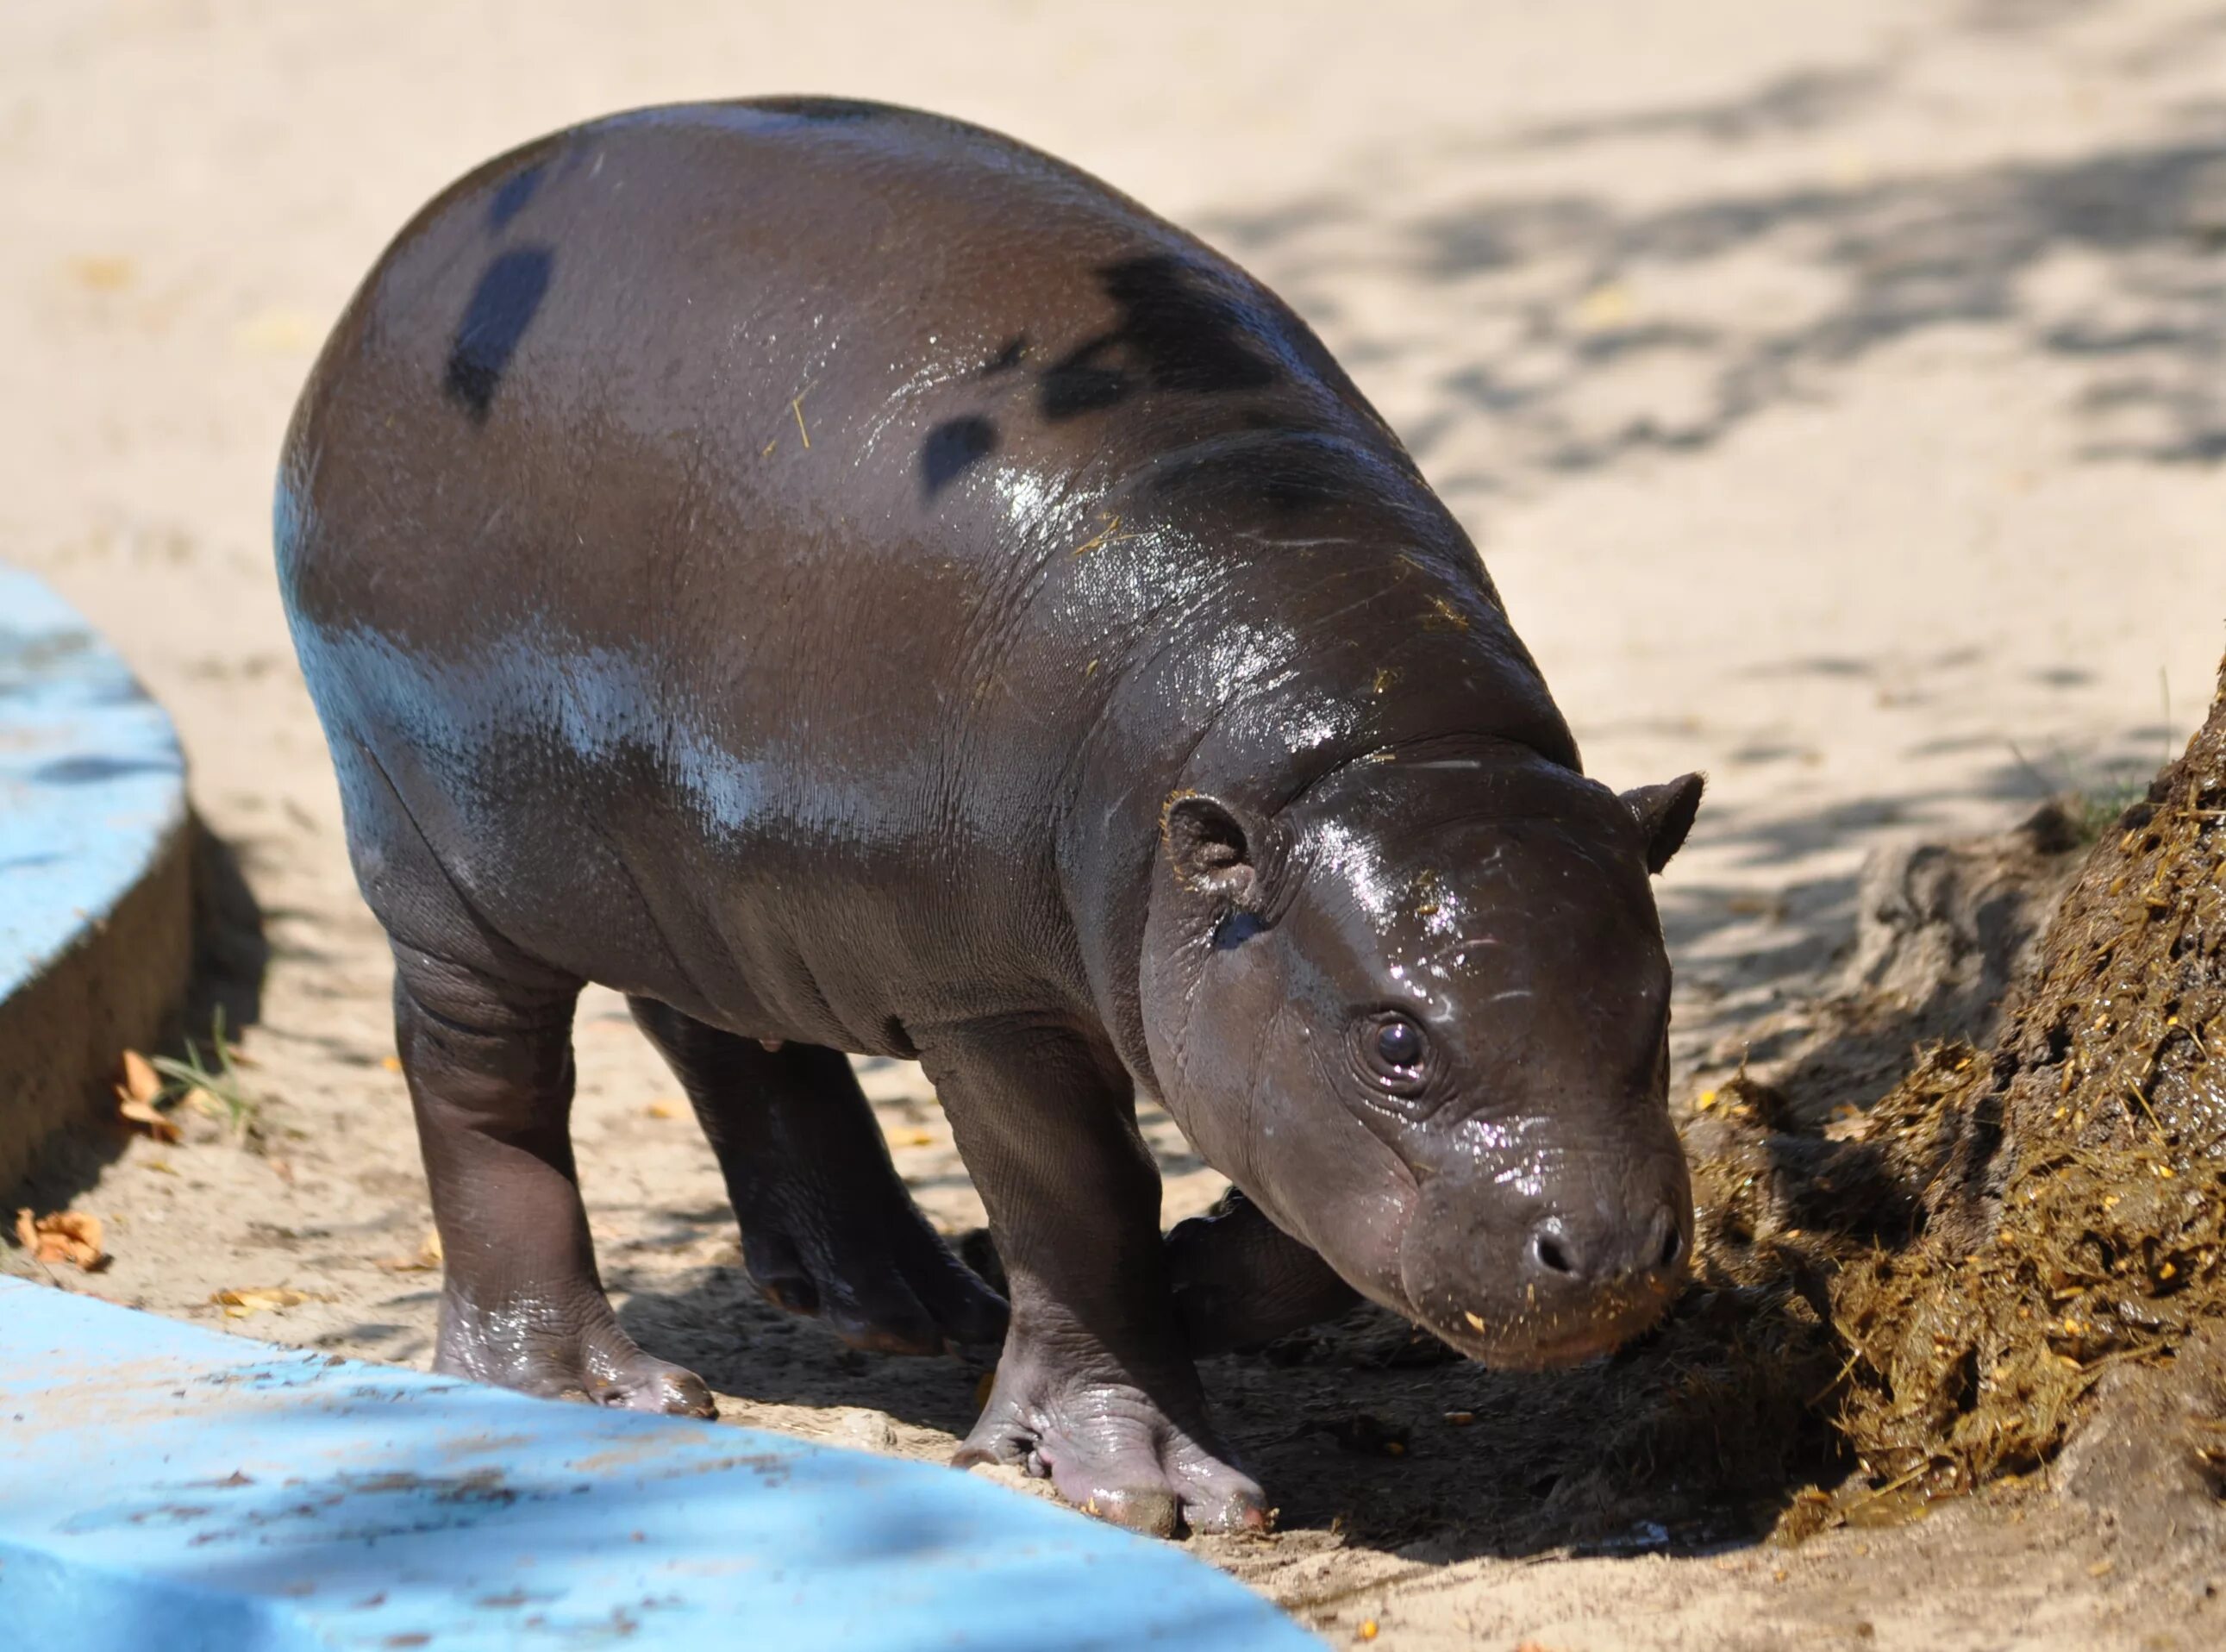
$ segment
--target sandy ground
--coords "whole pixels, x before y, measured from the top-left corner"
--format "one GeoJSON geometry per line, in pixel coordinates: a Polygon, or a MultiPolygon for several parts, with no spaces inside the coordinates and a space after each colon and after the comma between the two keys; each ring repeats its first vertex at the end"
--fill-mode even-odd
{"type": "MultiPolygon", "coordinates": [[[[429,1220],[390,1042],[384,949],[348,882],[330,772],[289,651],[269,567],[266,504],[280,427],[321,334],[392,229],[453,175],[522,137],[619,105],[778,90],[833,90],[932,106],[1006,129],[1084,164],[1217,241],[1296,302],[1383,408],[1473,533],[1600,774],[1620,785],[1708,768],[1712,804],[1661,892],[1680,976],[1677,1095],[1738,1057],[1744,1027],[1809,988],[1847,937],[1856,866],[1886,836],[1998,826],[2040,794],[2148,769],[2197,721],[2226,625],[2226,10],[2127,0],[1701,0],[1555,5],[773,5],[643,0],[633,5],[29,2],[0,10],[0,554],[43,573],[107,630],[178,718],[201,812],[246,874],[270,950],[246,1040],[263,1151],[206,1140],[60,1167],[36,1193],[108,1217],[114,1268],[60,1284],[247,1331],[394,1361],[426,1357],[436,1275],[410,1269],[429,1220]],[[308,1292],[301,1306],[225,1321],[210,1293],[248,1286],[308,1292]]],[[[1494,1472],[1491,1429],[1448,1429],[1465,1372],[1222,1364],[1209,1382],[1237,1442],[1283,1497],[1284,1535],[1269,1545],[1199,1546],[1339,1642],[1375,1620],[1383,1647],[2197,1646],[2219,1633],[2197,1577],[2157,1577],[2045,1494],[1949,1510],[1914,1528],[1669,1554],[1644,1530],[1584,1558],[1464,1533],[1460,1485],[1494,1472]],[[1409,1459],[1342,1452],[1321,1424],[1356,1405],[1413,1425],[1409,1459]]],[[[712,1163],[663,1071],[607,994],[584,1007],[578,1138],[607,1271],[643,1340],[704,1370],[730,1419],[908,1453],[940,1454],[969,1421],[977,1369],[957,1361],[873,1362],[747,1301],[712,1163]]],[[[979,1211],[918,1074],[890,1064],[868,1073],[903,1170],[939,1223],[963,1229],[979,1211]]],[[[1217,1185],[1161,1120],[1172,1217],[1202,1206],[1217,1185]]]]}

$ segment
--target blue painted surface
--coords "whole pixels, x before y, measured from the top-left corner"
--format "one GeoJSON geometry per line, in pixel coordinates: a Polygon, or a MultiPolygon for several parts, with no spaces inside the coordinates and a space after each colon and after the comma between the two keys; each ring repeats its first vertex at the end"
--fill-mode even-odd
{"type": "Polygon", "coordinates": [[[764,1647],[786,1649],[1197,1647],[1233,1652],[1319,1645],[1265,1602],[1185,1553],[947,1469],[809,1445],[771,1433],[537,1400],[442,1378],[253,1343],[23,1283],[0,1280],[0,1647],[282,1652],[316,1648],[764,1647]]]}
{"type": "Polygon", "coordinates": [[[135,886],[184,815],[183,760],[169,719],[77,613],[29,575],[0,566],[0,1001],[15,994],[135,886]]]}

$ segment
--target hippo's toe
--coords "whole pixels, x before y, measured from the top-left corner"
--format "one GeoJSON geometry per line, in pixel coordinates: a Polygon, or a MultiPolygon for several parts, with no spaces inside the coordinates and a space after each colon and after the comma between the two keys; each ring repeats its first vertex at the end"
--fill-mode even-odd
{"type": "Polygon", "coordinates": [[[588,1397],[598,1403],[620,1408],[710,1419],[716,1418],[716,1407],[707,1385],[693,1371],[652,1357],[636,1350],[606,1376],[591,1375],[582,1388],[588,1397]]]}

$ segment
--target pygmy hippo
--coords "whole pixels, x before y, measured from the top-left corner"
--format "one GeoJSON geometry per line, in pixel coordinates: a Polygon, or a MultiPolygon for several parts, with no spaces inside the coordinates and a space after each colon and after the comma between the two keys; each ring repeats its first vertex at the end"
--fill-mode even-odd
{"type": "Polygon", "coordinates": [[[862,1347],[913,1352],[1003,1339],[993,1391],[957,1460],[1019,1463],[1108,1518],[1158,1531],[1261,1524],[1265,1502],[1210,1426],[1192,1358],[1371,1299],[1492,1364],[1553,1365],[1603,1351],[1654,1322],[1686,1268],[1691,1197],[1663,1093],[1670,976],[1650,885],[1695,818],[1698,776],[1618,795],[1593,780],[1474,550],[1392,433],[1298,317],[1229,261],[1077,169],[970,124],[868,103],[797,98],[642,111],[567,130],[487,163],[421,211],[375,266],[321,354],[284,442],[275,537],[293,635],[336,763],[355,874],[395,955],[395,1022],[446,1257],[437,1368],[528,1391],[709,1415],[704,1384],[628,1338],[599,1284],[568,1134],[575,998],[590,981],[620,990],[687,1090],[725,1175],[756,1287],[862,1347]],[[1010,1305],[948,1250],[900,1184],[843,1052],[920,1060],[989,1212],[1010,1305]],[[1242,1197],[1163,1240],[1158,1177],[1134,1118],[1138,1099],[1158,1101],[1242,1197]]]}

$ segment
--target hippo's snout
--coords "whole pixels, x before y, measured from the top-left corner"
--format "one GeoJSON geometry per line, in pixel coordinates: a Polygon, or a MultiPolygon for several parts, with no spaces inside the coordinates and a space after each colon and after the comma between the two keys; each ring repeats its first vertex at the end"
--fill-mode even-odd
{"type": "Polygon", "coordinates": [[[1533,1228],[1523,1258],[1525,1272],[1534,1289],[1540,1293],[1630,1288],[1675,1279],[1681,1272],[1687,1237],[1676,1210],[1665,1202],[1659,1202],[1650,1215],[1597,1204],[1581,1218],[1559,1214],[1548,1216],[1533,1228]]]}
{"type": "Polygon", "coordinates": [[[1405,1237],[1402,1268],[1416,1317],[1462,1352],[1496,1367],[1531,1368],[1567,1365],[1611,1350],[1656,1324],[1684,1281],[1691,1248],[1691,1198],[1683,1155],[1674,1152],[1619,1166],[1587,1163],[1530,1181],[1523,1190],[1497,1179],[1441,1179],[1428,1188],[1405,1237]]]}

